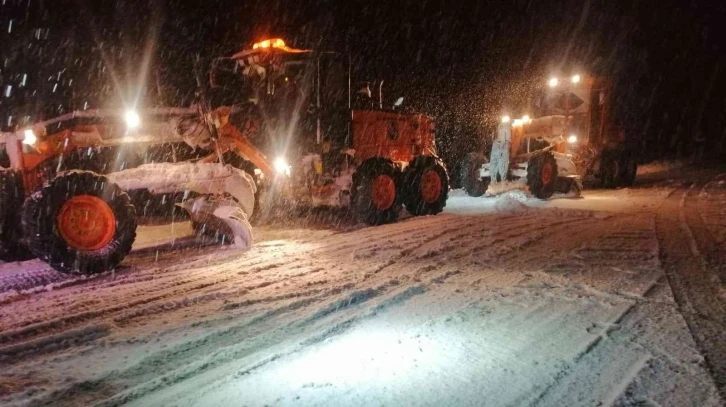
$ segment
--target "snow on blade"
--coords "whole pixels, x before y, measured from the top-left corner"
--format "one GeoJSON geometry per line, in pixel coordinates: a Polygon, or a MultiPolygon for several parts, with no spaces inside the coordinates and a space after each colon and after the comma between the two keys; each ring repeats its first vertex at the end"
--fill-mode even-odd
{"type": "Polygon", "coordinates": [[[250,248],[253,242],[253,238],[251,228],[246,214],[233,201],[226,199],[217,199],[210,197],[202,197],[191,200],[188,200],[178,206],[188,211],[194,223],[201,224],[203,229],[211,229],[225,236],[226,240],[233,241],[236,247],[246,250],[250,248]]]}
{"type": "Polygon", "coordinates": [[[228,165],[213,163],[161,163],[157,164],[148,164],[108,175],[109,180],[127,190],[147,188],[153,193],[165,193],[183,191],[190,191],[207,195],[189,200],[178,206],[188,211],[193,221],[201,226],[202,231],[213,230],[225,237],[225,240],[234,242],[236,247],[246,250],[250,248],[253,241],[251,227],[248,220],[254,210],[256,186],[251,176],[244,172],[228,165]]]}
{"type": "Polygon", "coordinates": [[[255,183],[251,176],[244,172],[228,165],[223,165],[215,163],[166,163],[145,164],[135,168],[107,175],[110,181],[127,190],[147,188],[153,193],[167,193],[187,190],[203,194],[221,195],[227,193],[235,199],[246,215],[251,216],[254,210],[254,195],[256,191],[255,183]]]}

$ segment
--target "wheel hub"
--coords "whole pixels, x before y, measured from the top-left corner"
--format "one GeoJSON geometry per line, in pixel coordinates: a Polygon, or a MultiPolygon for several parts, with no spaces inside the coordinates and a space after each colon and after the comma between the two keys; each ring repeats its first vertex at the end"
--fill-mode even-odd
{"type": "Polygon", "coordinates": [[[439,175],[436,171],[432,170],[427,170],[421,177],[420,186],[420,190],[423,200],[427,203],[432,203],[436,202],[439,198],[441,194],[442,183],[439,175]]]}
{"type": "Polygon", "coordinates": [[[379,175],[374,180],[372,185],[371,198],[374,205],[378,210],[384,210],[390,208],[394,202],[396,194],[396,188],[394,180],[389,175],[379,175]]]}
{"type": "Polygon", "coordinates": [[[97,197],[89,195],[79,195],[73,197],[64,203],[60,210],[56,219],[58,231],[69,246],[77,250],[90,251],[97,250],[107,245],[112,239],[116,231],[115,216],[109,205],[103,200],[97,197]]]}

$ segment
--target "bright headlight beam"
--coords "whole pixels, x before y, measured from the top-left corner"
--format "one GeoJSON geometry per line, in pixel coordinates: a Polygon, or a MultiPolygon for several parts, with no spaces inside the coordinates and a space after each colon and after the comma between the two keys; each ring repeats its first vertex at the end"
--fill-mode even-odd
{"type": "Polygon", "coordinates": [[[548,85],[551,87],[555,87],[558,86],[559,82],[558,78],[553,77],[548,81],[548,85]]]}
{"type": "Polygon", "coordinates": [[[35,134],[32,129],[26,129],[24,132],[24,137],[22,141],[23,144],[32,145],[33,145],[37,142],[37,138],[35,134]]]}
{"type": "Polygon", "coordinates": [[[280,157],[278,157],[274,162],[274,167],[277,172],[283,175],[290,175],[290,167],[284,158],[280,157]]]}
{"type": "Polygon", "coordinates": [[[570,135],[567,140],[569,142],[567,143],[573,144],[577,142],[578,140],[577,136],[573,134],[574,135],[570,135]]]}
{"type": "Polygon", "coordinates": [[[138,115],[135,111],[131,110],[130,110],[125,113],[124,117],[128,128],[133,129],[138,127],[141,123],[140,117],[138,115]]]}
{"type": "Polygon", "coordinates": [[[504,115],[503,117],[502,115],[501,122],[504,123],[509,123],[511,119],[510,116],[506,115],[504,115]]]}
{"type": "Polygon", "coordinates": [[[571,80],[573,84],[579,83],[581,79],[580,75],[576,75],[578,74],[572,76],[571,80]]]}

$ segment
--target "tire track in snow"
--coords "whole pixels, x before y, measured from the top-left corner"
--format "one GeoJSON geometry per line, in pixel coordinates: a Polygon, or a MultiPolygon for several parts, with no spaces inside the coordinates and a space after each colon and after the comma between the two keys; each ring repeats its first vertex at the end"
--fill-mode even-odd
{"type": "MultiPolygon", "coordinates": [[[[639,301],[649,294],[658,278],[652,273],[647,273],[644,277],[653,281],[641,286],[641,293],[628,295],[603,291],[578,282],[581,270],[572,275],[572,270],[587,266],[596,269],[603,264],[591,264],[590,260],[606,259],[621,266],[657,270],[657,254],[654,250],[656,240],[654,222],[633,220],[631,215],[619,215],[614,219],[602,220],[612,227],[605,229],[584,223],[573,229],[566,240],[553,245],[550,256],[534,256],[524,261],[525,268],[540,268],[543,264],[552,263],[538,274],[555,284],[545,284],[545,287],[566,288],[581,292],[586,297],[594,297],[606,302],[621,305],[621,312],[612,316],[611,320],[595,325],[587,331],[594,335],[591,340],[584,343],[571,361],[565,362],[554,376],[552,381],[542,389],[531,394],[527,405],[568,405],[574,401],[569,397],[578,387],[581,392],[583,386],[597,386],[584,392],[590,396],[586,404],[611,405],[646,366],[651,356],[633,351],[628,344],[614,343],[611,334],[635,309],[639,301]],[[611,383],[601,383],[596,376],[607,369],[618,370],[621,379],[611,383]],[[631,357],[639,357],[639,365],[633,368],[631,357]],[[559,276],[559,270],[566,272],[567,278],[559,276]],[[655,255],[655,260],[652,256],[642,256],[649,253],[655,255]],[[564,264],[558,257],[565,256],[564,264]]],[[[615,288],[608,285],[600,288],[610,290],[615,288]]]]}
{"type": "MultiPolygon", "coordinates": [[[[541,213],[528,215],[452,217],[448,219],[427,218],[424,226],[416,225],[418,218],[402,232],[394,225],[365,229],[363,233],[351,233],[339,242],[340,235],[323,239],[314,246],[316,263],[326,266],[351,260],[350,245],[355,243],[357,247],[375,248],[389,245],[388,240],[400,245],[407,256],[399,260],[395,269],[379,271],[380,277],[373,276],[363,280],[360,273],[341,273],[340,279],[325,282],[328,291],[310,290],[303,292],[304,297],[289,297],[285,293],[273,294],[274,287],[286,281],[294,285],[288,290],[295,290],[294,284],[305,284],[319,278],[303,274],[274,279],[273,283],[259,287],[260,295],[249,299],[249,303],[234,310],[239,310],[254,305],[271,304],[273,308],[252,310],[253,314],[240,315],[244,329],[228,337],[232,344],[239,340],[241,335],[249,335],[250,326],[245,326],[244,321],[252,321],[257,330],[276,325],[286,326],[286,320],[277,320],[292,312],[315,315],[311,309],[322,309],[360,295],[370,288],[386,287],[375,293],[377,298],[395,297],[395,291],[409,286],[411,279],[420,280],[430,273],[440,269],[447,258],[468,255],[467,243],[472,239],[483,239],[477,250],[484,253],[499,244],[516,246],[533,243],[539,239],[520,239],[533,229],[547,225],[541,223],[541,213]],[[508,220],[492,226],[489,219],[508,220]],[[422,263],[437,262],[435,267],[423,267],[422,263]],[[437,252],[439,246],[445,249],[437,252]]],[[[183,303],[186,295],[273,274],[278,270],[289,270],[301,260],[294,255],[307,249],[294,249],[282,252],[283,262],[278,258],[261,261],[249,257],[230,256],[228,261],[214,262],[215,268],[201,267],[200,263],[210,264],[203,257],[195,264],[198,268],[190,270],[186,265],[176,266],[177,270],[167,276],[164,269],[148,273],[139,263],[141,277],[132,277],[132,273],[127,273],[118,281],[105,281],[100,285],[108,297],[101,303],[109,303],[111,298],[133,298],[146,301],[96,315],[88,314],[79,319],[75,329],[98,322],[113,320],[123,312],[136,318],[147,317],[139,323],[151,323],[156,315],[168,313],[167,304],[175,311],[174,304],[183,303]],[[232,271],[251,264],[255,264],[244,276],[232,271]],[[171,290],[167,284],[172,283],[184,289],[171,290]],[[144,308],[159,311],[149,313],[144,308]]],[[[207,348],[202,347],[171,360],[192,362],[209,355],[207,348]]],[[[191,300],[186,302],[197,309],[201,304],[222,302],[223,298],[207,293],[198,295],[199,301],[191,300]]],[[[95,283],[62,294],[49,293],[74,300],[82,292],[92,293],[94,288],[98,288],[95,283]]],[[[397,256],[396,249],[392,253],[385,251],[371,259],[356,259],[373,268],[383,258],[397,256]]],[[[331,318],[348,317],[350,308],[336,306],[336,312],[325,315],[324,320],[331,318]]],[[[553,217],[547,219],[555,228],[564,227],[578,219],[564,220],[553,217]]],[[[436,277],[438,283],[457,275],[457,270],[443,269],[441,274],[446,277],[436,277]]],[[[71,329],[75,323],[65,320],[62,329],[71,329]]],[[[358,268],[356,264],[343,266],[347,270],[358,268]]],[[[99,384],[98,388],[108,392],[107,386],[99,384]]],[[[216,337],[210,337],[211,343],[215,343],[216,337]]],[[[42,338],[44,334],[34,336],[42,338]]]]}
{"type": "MultiPolygon", "coordinates": [[[[56,330],[60,327],[67,329],[72,325],[83,323],[92,324],[95,319],[106,317],[118,323],[124,322],[131,318],[150,314],[152,309],[159,313],[180,308],[184,306],[197,305],[201,302],[220,299],[220,295],[202,295],[196,298],[184,298],[185,294],[229,282],[234,277],[228,277],[205,283],[206,276],[190,280],[188,274],[186,279],[164,282],[180,289],[171,290],[165,285],[159,285],[157,280],[155,285],[147,286],[148,279],[133,279],[130,286],[123,287],[127,291],[133,291],[132,296],[123,291],[114,291],[117,297],[122,297],[126,300],[113,306],[62,316],[48,320],[32,323],[22,328],[3,332],[0,336],[0,343],[6,344],[15,342],[56,330]],[[167,298],[179,298],[183,298],[166,303],[160,302],[167,298]],[[137,290],[136,284],[140,285],[137,290]]],[[[251,274],[267,271],[276,268],[286,266],[297,261],[293,259],[283,262],[271,263],[259,266],[247,272],[251,274]]],[[[120,285],[124,285],[124,281],[110,281],[92,289],[112,288],[118,290],[120,285]]],[[[75,299],[81,292],[72,292],[68,296],[75,299]]],[[[264,284],[269,285],[282,280],[264,284]]],[[[202,270],[201,274],[206,274],[206,270],[202,270]]],[[[333,246],[335,250],[341,248],[333,246]]]]}
{"type": "MultiPolygon", "coordinates": [[[[453,229],[459,229],[459,227],[457,224],[456,227],[451,228],[453,229]]],[[[452,275],[451,273],[450,275],[452,275]]],[[[439,280],[441,280],[440,278],[439,280]]]]}
{"type": "MultiPolygon", "coordinates": [[[[132,280],[127,282],[122,279],[118,280],[115,280],[105,284],[99,284],[98,286],[94,286],[93,289],[112,287],[125,284],[126,283],[132,283],[134,284],[139,283],[142,289],[146,286],[147,282],[151,279],[156,279],[157,277],[136,278],[132,280]]],[[[267,264],[267,265],[253,269],[252,272],[259,271],[267,270],[271,268],[278,267],[280,264],[267,264]]],[[[169,283],[172,285],[179,286],[177,285],[195,281],[193,280],[187,280],[183,281],[170,281],[169,283]]],[[[162,279],[167,277],[163,275],[158,278],[162,279]]],[[[74,292],[73,295],[80,293],[80,292],[74,292]]]]}
{"type": "MultiPolygon", "coordinates": [[[[108,389],[121,380],[124,384],[114,396],[98,405],[114,406],[129,402],[152,392],[213,369],[225,363],[245,358],[258,351],[269,348],[280,337],[270,337],[275,332],[261,331],[261,338],[249,342],[250,329],[257,324],[271,324],[271,318],[301,309],[317,301],[302,300],[294,302],[251,319],[246,324],[233,326],[227,330],[213,332],[172,349],[151,355],[129,369],[119,372],[111,372],[111,376],[85,384],[91,388],[108,389]],[[199,351],[205,356],[200,358],[199,351]]],[[[284,330],[298,338],[299,344],[281,354],[275,354],[270,360],[293,353],[340,333],[353,323],[372,316],[389,306],[396,305],[426,291],[426,285],[407,286],[386,284],[372,288],[353,292],[343,298],[319,307],[317,312],[305,314],[301,317],[277,326],[275,331],[284,330]],[[341,320],[325,321],[340,312],[368,303],[379,298],[364,314],[343,314],[341,320]]],[[[51,405],[59,402],[68,405],[76,404],[77,391],[72,390],[80,384],[71,384],[69,387],[38,401],[38,405],[51,405]]],[[[427,285],[441,283],[457,273],[445,272],[431,279],[427,285]]],[[[265,364],[258,363],[248,369],[248,373],[265,364]]]]}
{"type": "Polygon", "coordinates": [[[72,276],[56,272],[48,265],[38,260],[30,260],[7,265],[20,270],[15,271],[6,271],[0,275],[0,295],[12,291],[22,291],[32,288],[45,286],[45,285],[74,278],[72,276]]]}
{"type": "MultiPolygon", "coordinates": [[[[236,369],[235,376],[249,375],[271,362],[280,358],[292,355],[305,349],[349,330],[355,324],[372,317],[389,307],[398,305],[416,296],[426,293],[427,287],[435,283],[439,284],[458,273],[447,272],[430,279],[428,283],[411,286],[403,286],[390,292],[383,286],[353,292],[341,300],[326,306],[315,313],[304,318],[290,323],[284,328],[288,329],[292,328],[297,329],[310,327],[316,324],[315,328],[310,331],[293,346],[268,356],[241,369],[236,369]],[[362,314],[344,315],[340,319],[323,324],[325,319],[341,311],[367,304],[373,302],[362,314]],[[384,297],[383,293],[390,294],[384,297]]],[[[152,372],[151,380],[141,382],[137,385],[116,395],[110,399],[99,404],[101,406],[117,406],[137,399],[149,393],[180,382],[226,363],[241,359],[251,354],[250,350],[235,344],[229,345],[233,349],[220,357],[205,361],[202,367],[196,361],[183,368],[176,368],[160,376],[156,371],[152,372]]],[[[136,378],[138,372],[129,373],[131,378],[136,378]]]]}
{"type": "MultiPolygon", "coordinates": [[[[183,273],[194,267],[209,267],[226,263],[240,256],[231,250],[227,253],[223,253],[221,257],[210,261],[209,254],[197,254],[198,259],[188,259],[181,267],[177,266],[163,267],[163,263],[178,263],[177,259],[164,259],[161,264],[157,264],[157,270],[164,267],[164,276],[157,275],[149,277],[142,267],[127,269],[114,273],[104,273],[92,276],[76,276],[64,274],[55,271],[39,262],[40,269],[22,273],[14,273],[10,276],[0,275],[0,294],[9,291],[26,291],[26,295],[45,290],[48,284],[56,283],[53,288],[63,288],[72,285],[88,283],[88,279],[106,279],[113,278],[109,285],[113,285],[137,283],[146,283],[149,279],[166,278],[183,273]]],[[[390,239],[432,229],[430,224],[447,223],[437,217],[432,217],[420,222],[409,222],[410,226],[403,228],[395,228],[393,233],[387,230],[387,225],[362,229],[365,241],[375,241],[383,237],[390,239]]],[[[360,246],[361,237],[356,235],[349,235],[355,232],[343,232],[334,234],[335,238],[339,243],[337,249],[343,251],[360,246]],[[347,235],[352,237],[339,241],[347,235]]],[[[255,263],[254,256],[249,263],[240,262],[239,267],[251,266],[255,263]]],[[[165,254],[169,256],[175,253],[184,255],[188,257],[189,253],[173,251],[165,254]]],[[[217,248],[208,246],[204,251],[211,252],[217,250],[217,248]]],[[[99,284],[94,285],[94,289],[105,286],[99,284]]],[[[140,267],[146,264],[141,262],[140,267]]]]}
{"type": "Polygon", "coordinates": [[[695,210],[693,206],[687,202],[694,197],[691,188],[680,190],[666,199],[665,203],[659,208],[656,224],[660,246],[661,262],[679,309],[686,310],[682,314],[695,341],[704,357],[722,398],[726,398],[726,313],[719,299],[718,284],[714,284],[715,277],[707,261],[701,254],[698,241],[708,240],[701,228],[690,229],[696,214],[686,214],[687,209],[695,210]],[[699,236],[695,239],[694,229],[699,236]]]}
{"type": "MultiPolygon", "coordinates": [[[[97,317],[120,312],[126,313],[128,309],[162,300],[168,297],[178,297],[190,292],[194,292],[200,289],[229,282],[234,278],[228,276],[207,284],[199,284],[209,278],[206,267],[197,272],[188,273],[180,280],[175,279],[176,275],[169,276],[163,275],[154,279],[157,284],[149,286],[149,278],[132,278],[129,282],[122,279],[103,283],[90,288],[94,291],[100,289],[113,288],[115,296],[119,298],[124,298],[125,302],[104,309],[78,313],[68,316],[59,317],[49,320],[33,322],[26,329],[16,329],[0,336],[0,343],[5,343],[12,339],[24,339],[31,334],[38,334],[54,327],[65,326],[70,323],[81,322],[97,317]],[[169,291],[167,284],[177,288],[188,285],[188,289],[169,291]],[[201,273],[200,278],[188,278],[201,273]],[[122,288],[129,292],[116,291],[122,288]],[[158,284],[160,282],[167,283],[163,285],[158,284]]],[[[289,261],[264,263],[250,270],[245,274],[253,274],[288,265],[298,260],[294,259],[289,261]]],[[[427,226],[414,226],[394,235],[400,235],[404,236],[414,230],[426,230],[427,226]]],[[[333,251],[345,250],[346,241],[332,246],[333,251]]],[[[75,300],[78,295],[82,293],[83,289],[67,294],[75,300]]],[[[353,237],[348,240],[360,242],[359,238],[353,237]]],[[[377,231],[374,236],[385,232],[377,231]]],[[[163,310],[163,306],[157,308],[163,310]]]]}
{"type": "MultiPolygon", "coordinates": [[[[553,254],[559,259],[545,268],[546,272],[570,281],[585,284],[597,290],[632,296],[641,296],[661,278],[662,274],[658,257],[658,247],[655,231],[655,218],[638,215],[619,215],[600,222],[607,222],[607,229],[602,233],[602,225],[575,230],[568,240],[559,244],[558,252],[553,254]]],[[[530,262],[528,267],[537,267],[536,262],[530,262]]],[[[547,260],[542,255],[537,261],[547,260]]]]}
{"type": "MultiPolygon", "coordinates": [[[[726,185],[726,181],[710,182],[705,182],[697,193],[695,188],[690,188],[683,200],[682,210],[684,221],[690,232],[694,246],[690,247],[695,257],[701,257],[707,266],[714,271],[714,283],[723,287],[726,283],[726,257],[723,252],[726,247],[722,247],[713,232],[717,231],[713,227],[709,228],[704,219],[704,215],[710,216],[710,213],[705,213],[709,207],[708,203],[701,200],[702,196],[713,196],[721,205],[726,204],[726,188],[721,188],[710,193],[708,188],[717,185],[726,185]]],[[[726,219],[726,211],[719,212],[715,215],[722,220],[726,219]]],[[[726,305],[726,299],[721,294],[719,297],[722,301],[722,305],[726,305]]]]}

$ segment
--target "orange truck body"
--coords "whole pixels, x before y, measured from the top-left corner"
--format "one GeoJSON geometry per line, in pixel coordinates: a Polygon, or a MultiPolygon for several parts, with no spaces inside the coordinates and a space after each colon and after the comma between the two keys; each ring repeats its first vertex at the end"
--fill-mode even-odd
{"type": "Polygon", "coordinates": [[[435,155],[434,129],[434,121],[430,117],[420,114],[406,114],[383,111],[352,110],[353,148],[356,152],[356,161],[361,162],[373,157],[386,157],[395,162],[410,162],[415,157],[421,155],[435,155]]]}

